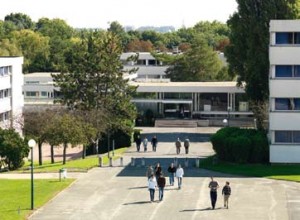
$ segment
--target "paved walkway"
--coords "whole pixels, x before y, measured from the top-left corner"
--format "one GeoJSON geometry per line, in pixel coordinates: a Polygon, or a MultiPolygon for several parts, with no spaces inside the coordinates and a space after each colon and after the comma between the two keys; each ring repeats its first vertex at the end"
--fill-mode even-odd
{"type": "Polygon", "coordinates": [[[192,133],[199,133],[203,134],[213,132],[213,130],[193,129],[175,129],[157,129],[153,130],[149,128],[143,131],[149,135],[157,134],[159,142],[157,152],[137,153],[134,146],[124,155],[124,163],[129,165],[124,167],[110,167],[96,168],[85,174],[78,176],[77,181],[33,214],[29,219],[34,220],[77,220],[81,219],[110,220],[172,219],[184,220],[189,219],[216,220],[220,219],[241,220],[268,220],[295,220],[300,219],[300,184],[291,182],[270,180],[261,178],[247,178],[228,175],[190,167],[185,169],[186,174],[183,181],[183,188],[179,191],[176,186],[166,186],[163,202],[157,202],[158,192],[155,193],[156,202],[149,203],[149,193],[146,186],[147,182],[145,176],[146,168],[141,166],[130,167],[131,158],[146,158],[146,165],[161,161],[165,171],[167,163],[176,157],[183,162],[187,156],[183,154],[176,156],[174,142],[178,136],[188,136],[191,140],[191,149],[188,157],[192,162],[195,158],[212,154],[213,150],[204,135],[194,141],[192,133]],[[210,205],[208,183],[212,174],[222,187],[226,181],[231,181],[232,195],[230,199],[229,210],[222,207],[223,203],[220,188],[216,210],[211,210],[210,205]]]}

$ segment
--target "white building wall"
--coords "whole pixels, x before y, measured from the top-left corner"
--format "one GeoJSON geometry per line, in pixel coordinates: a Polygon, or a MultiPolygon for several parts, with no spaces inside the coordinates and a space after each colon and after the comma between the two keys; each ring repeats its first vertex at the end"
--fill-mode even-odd
{"type": "Polygon", "coordinates": [[[300,144],[297,138],[300,133],[300,111],[296,109],[279,110],[275,109],[275,102],[276,98],[291,99],[296,99],[300,98],[300,77],[276,77],[275,72],[276,65],[287,65],[296,66],[300,65],[300,45],[293,43],[276,45],[276,33],[288,32],[291,33],[300,32],[300,20],[272,20],[270,23],[270,46],[269,50],[270,68],[270,79],[269,83],[270,93],[270,105],[269,126],[270,148],[270,163],[300,163],[300,144]],[[287,136],[281,136],[278,134],[281,132],[286,132],[287,136]],[[285,143],[285,137],[288,137],[287,140],[292,140],[285,143]],[[277,139],[275,136],[277,133],[277,139]]]}
{"type": "Polygon", "coordinates": [[[2,98],[0,100],[0,114],[5,114],[9,111],[9,118],[5,119],[0,122],[0,126],[3,128],[7,128],[12,127],[16,129],[21,135],[22,133],[21,125],[22,119],[22,115],[24,104],[24,98],[22,92],[23,80],[22,67],[23,61],[23,57],[0,57],[0,67],[9,67],[9,75],[0,75],[0,90],[9,89],[10,93],[8,97],[2,98]]]}

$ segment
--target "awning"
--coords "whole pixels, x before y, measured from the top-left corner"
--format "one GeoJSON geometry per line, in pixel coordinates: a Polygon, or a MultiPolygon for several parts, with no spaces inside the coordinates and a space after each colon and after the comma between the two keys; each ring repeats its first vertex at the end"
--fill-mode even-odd
{"type": "Polygon", "coordinates": [[[138,103],[155,103],[172,104],[191,104],[194,102],[191,100],[185,100],[167,99],[169,100],[165,99],[164,100],[162,99],[132,99],[131,102],[138,103]]]}

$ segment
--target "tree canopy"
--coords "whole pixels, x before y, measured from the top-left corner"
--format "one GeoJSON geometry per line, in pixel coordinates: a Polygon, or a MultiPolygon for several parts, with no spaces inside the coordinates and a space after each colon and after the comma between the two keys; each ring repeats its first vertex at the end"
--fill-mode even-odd
{"type": "MultiPolygon", "coordinates": [[[[299,11],[300,9],[298,0],[253,0],[251,1],[237,0],[238,4],[238,9],[227,22],[231,31],[229,36],[230,40],[230,45],[225,50],[225,55],[229,64],[229,72],[238,75],[238,85],[242,86],[245,85],[245,90],[248,96],[252,101],[254,105],[262,106],[264,102],[268,99],[269,91],[268,83],[269,67],[269,57],[268,53],[269,43],[269,24],[271,19],[294,19],[299,17],[299,11]]],[[[265,108],[260,107],[254,108],[254,112],[258,120],[258,124],[261,128],[263,119],[261,117],[265,108]],[[259,109],[256,113],[255,109],[259,109]]]]}

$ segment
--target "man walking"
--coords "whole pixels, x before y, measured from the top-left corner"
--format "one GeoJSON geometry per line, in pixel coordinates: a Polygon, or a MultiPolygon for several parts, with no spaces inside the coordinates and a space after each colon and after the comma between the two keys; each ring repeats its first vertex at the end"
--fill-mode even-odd
{"type": "Polygon", "coordinates": [[[181,142],[180,138],[178,138],[175,143],[176,149],[176,153],[179,154],[180,154],[181,142]]]}
{"type": "Polygon", "coordinates": [[[136,140],[136,144],[137,152],[141,151],[140,150],[141,140],[140,136],[137,136],[136,140]]]}
{"type": "Polygon", "coordinates": [[[224,197],[224,207],[228,209],[229,208],[228,205],[229,198],[231,194],[231,187],[229,185],[231,184],[227,181],[225,186],[223,187],[222,192],[222,193],[224,197]]]}
{"type": "Polygon", "coordinates": [[[154,202],[155,191],[157,184],[156,178],[155,178],[154,174],[152,174],[149,179],[148,182],[148,187],[150,194],[150,201],[153,202],[154,202]]]}
{"type": "Polygon", "coordinates": [[[169,167],[168,168],[169,178],[169,182],[172,187],[174,184],[174,178],[176,171],[176,166],[175,168],[174,163],[171,163],[169,167]]]}
{"type": "Polygon", "coordinates": [[[176,170],[176,175],[178,182],[178,189],[181,189],[182,185],[182,181],[184,173],[184,171],[180,164],[179,164],[176,170]]]}
{"type": "Polygon", "coordinates": [[[147,150],[148,141],[147,137],[144,137],[143,144],[144,148],[144,152],[148,151],[147,150]]]}
{"type": "Polygon", "coordinates": [[[211,201],[212,209],[215,209],[215,205],[217,200],[217,190],[219,187],[218,183],[216,180],[215,182],[212,176],[211,179],[211,180],[208,187],[210,188],[210,197],[211,201]]]}
{"type": "Polygon", "coordinates": [[[164,176],[163,177],[163,173],[161,173],[157,181],[157,183],[159,190],[159,201],[162,201],[163,200],[164,190],[166,182],[166,180],[164,176]]]}
{"type": "Polygon", "coordinates": [[[189,150],[190,142],[188,138],[187,137],[184,141],[185,153],[188,154],[189,150]]]}
{"type": "Polygon", "coordinates": [[[152,146],[152,150],[155,152],[156,152],[157,142],[157,137],[155,136],[154,135],[151,141],[152,146]]]}

